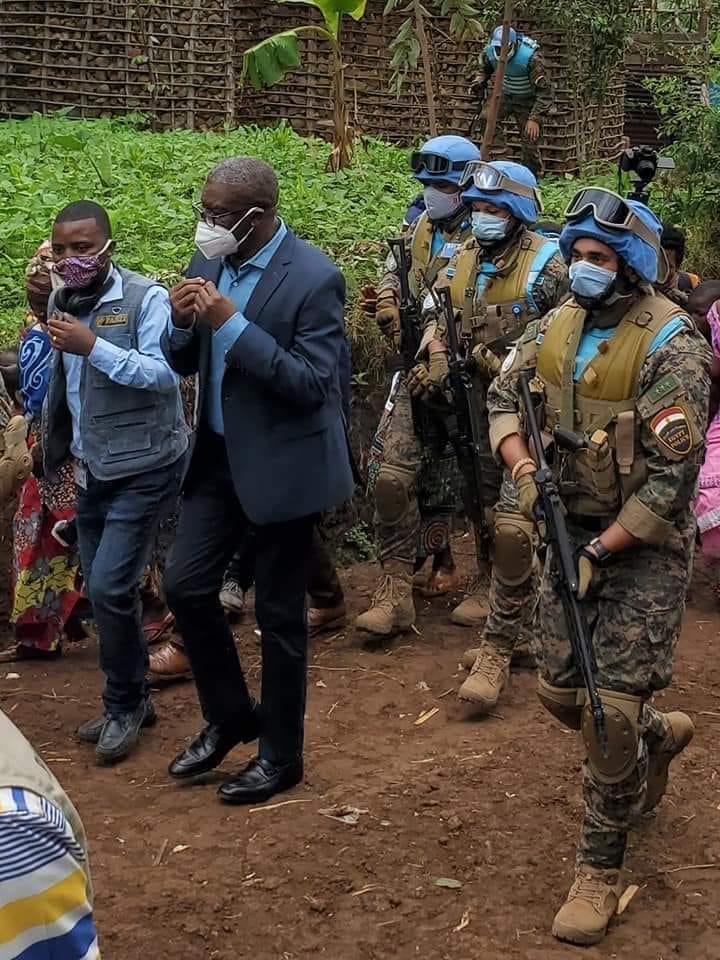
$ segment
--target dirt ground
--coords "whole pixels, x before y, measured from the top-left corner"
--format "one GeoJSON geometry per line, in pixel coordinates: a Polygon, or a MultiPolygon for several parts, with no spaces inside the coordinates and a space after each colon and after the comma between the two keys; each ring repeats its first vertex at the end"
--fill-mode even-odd
{"type": "MultiPolygon", "coordinates": [[[[548,934],[552,918],[571,881],[575,841],[581,812],[579,743],[540,709],[531,672],[516,672],[494,718],[467,720],[453,695],[462,676],[457,661],[473,634],[447,622],[448,600],[422,605],[421,632],[370,650],[352,630],[316,643],[312,651],[307,722],[306,784],[262,808],[230,808],[217,803],[214,782],[180,788],[169,781],[165,765],[200,724],[192,684],[165,689],[155,694],[161,721],[129,761],[110,770],[94,767],[92,749],[74,742],[70,732],[97,710],[100,679],[92,643],[73,648],[57,664],[4,666],[0,676],[1,704],[49,761],[81,811],[90,838],[98,926],[105,960],[236,960],[288,960],[320,956],[338,960],[379,960],[388,956],[429,960],[561,960],[574,956],[628,960],[717,960],[720,954],[720,667],[716,659],[720,618],[706,584],[699,582],[685,622],[674,685],[658,701],[663,708],[682,707],[694,717],[698,732],[690,750],[675,764],[668,797],[631,840],[627,879],[642,888],[601,946],[582,950],[559,944],[548,934]],[[361,811],[355,824],[331,819],[327,813],[351,806],[361,811]],[[418,726],[417,717],[433,707],[439,712],[418,726]],[[436,885],[439,877],[458,882],[454,889],[436,885]]],[[[343,576],[353,613],[370,595],[376,571],[371,565],[348,569],[343,576]]],[[[251,616],[239,631],[242,651],[255,683],[260,660],[251,616]]],[[[241,747],[223,764],[222,773],[232,773],[251,753],[241,747]]],[[[469,564],[469,545],[459,545],[469,564]]]]}

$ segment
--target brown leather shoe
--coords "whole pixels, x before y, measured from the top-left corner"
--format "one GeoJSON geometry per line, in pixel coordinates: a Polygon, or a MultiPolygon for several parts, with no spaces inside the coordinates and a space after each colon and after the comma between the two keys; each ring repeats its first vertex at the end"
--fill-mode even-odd
{"type": "Polygon", "coordinates": [[[176,640],[171,640],[151,654],[149,661],[148,678],[151,683],[169,683],[192,679],[192,671],[189,659],[181,643],[176,640]]]}
{"type": "Polygon", "coordinates": [[[325,608],[309,606],[307,613],[307,617],[308,633],[311,638],[325,632],[340,628],[346,624],[346,607],[343,600],[340,603],[332,607],[325,608]]]}

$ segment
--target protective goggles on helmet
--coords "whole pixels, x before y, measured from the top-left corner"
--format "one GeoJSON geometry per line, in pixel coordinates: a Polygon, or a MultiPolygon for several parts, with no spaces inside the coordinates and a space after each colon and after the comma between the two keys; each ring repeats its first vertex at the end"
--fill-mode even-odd
{"type": "Polygon", "coordinates": [[[459,182],[461,191],[467,189],[472,183],[477,190],[490,192],[505,191],[523,197],[529,198],[536,204],[539,211],[543,210],[542,201],[538,189],[512,179],[487,162],[475,160],[467,163],[459,182]]]}
{"type": "Polygon", "coordinates": [[[592,216],[597,224],[611,230],[619,230],[631,232],[658,250],[661,242],[659,235],[646,225],[624,199],[610,190],[598,187],[581,189],[572,199],[565,212],[565,219],[571,223],[592,216]]]}
{"type": "Polygon", "coordinates": [[[425,170],[428,174],[435,175],[441,175],[449,173],[452,171],[456,172],[464,169],[467,161],[462,160],[458,161],[453,161],[446,157],[435,153],[420,151],[414,151],[410,157],[410,167],[413,173],[417,174],[425,170]]]}

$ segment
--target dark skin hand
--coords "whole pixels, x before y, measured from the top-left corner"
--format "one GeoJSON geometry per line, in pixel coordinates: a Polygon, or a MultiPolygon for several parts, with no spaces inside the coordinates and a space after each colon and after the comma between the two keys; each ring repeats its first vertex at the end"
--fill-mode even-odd
{"type": "Polygon", "coordinates": [[[50,319],[48,325],[52,346],[57,350],[82,356],[89,356],[95,344],[96,335],[89,327],[76,318],[67,313],[55,313],[50,319]]]}
{"type": "MultiPolygon", "coordinates": [[[[266,200],[261,200],[256,190],[250,185],[236,185],[207,181],[202,192],[201,203],[207,214],[214,218],[214,222],[230,230],[253,207],[263,208],[262,212],[249,214],[237,227],[236,235],[242,238],[253,225],[253,231],[229,260],[236,269],[252,257],[271,240],[278,227],[274,207],[268,207],[266,200]]],[[[214,283],[197,278],[188,278],[171,289],[170,298],[174,326],[188,329],[196,320],[217,330],[237,311],[231,299],[219,293],[214,283]]]]}

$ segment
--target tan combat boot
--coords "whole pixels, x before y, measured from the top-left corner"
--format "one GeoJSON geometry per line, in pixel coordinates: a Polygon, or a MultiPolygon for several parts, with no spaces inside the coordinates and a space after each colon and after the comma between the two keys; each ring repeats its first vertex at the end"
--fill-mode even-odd
{"type": "Polygon", "coordinates": [[[582,864],[577,867],[576,877],[565,902],[556,915],[552,927],[552,934],[558,939],[580,945],[589,945],[597,943],[605,936],[609,922],[617,910],[619,898],[622,891],[619,870],[611,870],[596,868],[589,865],[582,864]]]}
{"type": "Polygon", "coordinates": [[[489,607],[487,597],[487,582],[476,577],[469,586],[465,599],[457,606],[453,610],[450,615],[450,621],[461,626],[478,627],[483,625],[489,613],[489,607]]]}
{"type": "MultiPolygon", "coordinates": [[[[535,657],[528,646],[522,644],[514,648],[511,659],[511,667],[518,667],[528,669],[535,669],[537,665],[535,657]]],[[[462,655],[460,663],[465,670],[471,670],[477,658],[481,651],[481,647],[470,647],[462,655]]]]}
{"type": "Polygon", "coordinates": [[[473,704],[480,713],[488,713],[495,707],[509,676],[510,656],[502,654],[486,643],[481,646],[468,678],[464,682],[458,692],[458,699],[473,704]]]}
{"type": "Polygon", "coordinates": [[[386,571],[373,597],[370,608],[355,619],[356,628],[376,635],[387,636],[410,629],[415,623],[416,614],[412,594],[412,578],[410,573],[391,571],[390,567],[386,565],[386,571]]]}
{"type": "Polygon", "coordinates": [[[461,660],[461,665],[465,670],[470,671],[474,665],[481,652],[481,646],[468,648],[462,655],[461,660]]]}
{"type": "Polygon", "coordinates": [[[651,811],[658,805],[665,793],[667,786],[669,771],[669,766],[673,759],[680,754],[693,738],[695,728],[692,719],[681,711],[675,711],[664,715],[669,727],[666,737],[650,750],[647,783],[647,793],[643,812],[651,811]]]}

